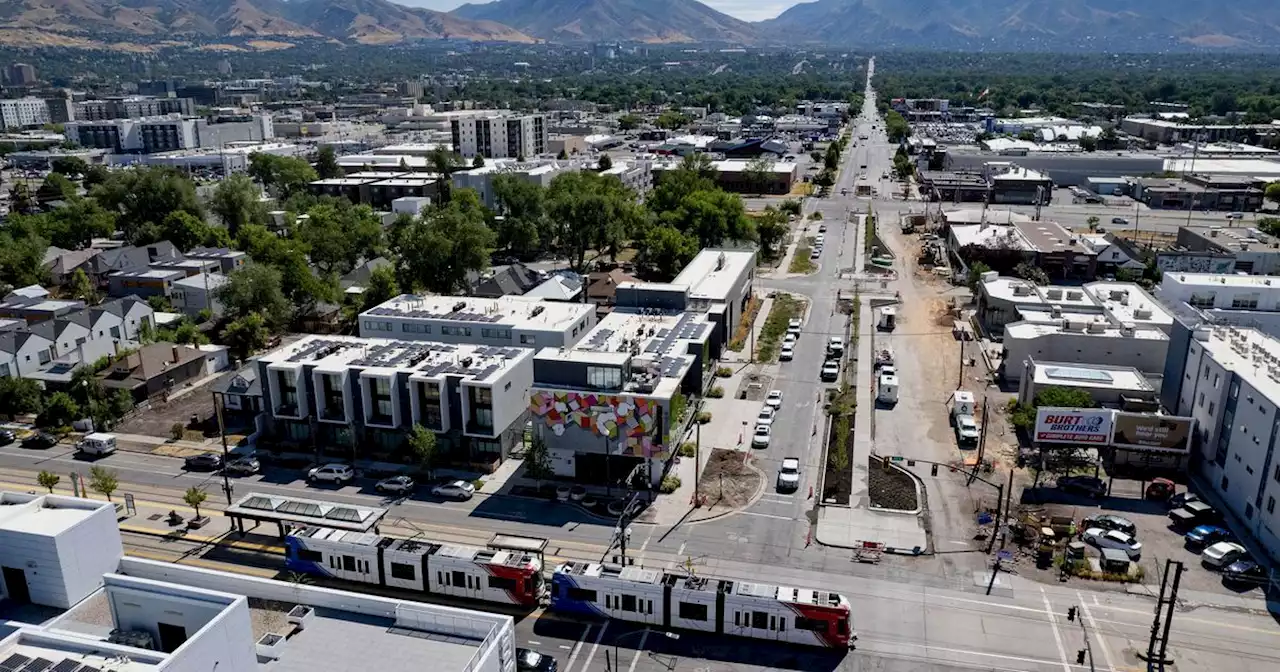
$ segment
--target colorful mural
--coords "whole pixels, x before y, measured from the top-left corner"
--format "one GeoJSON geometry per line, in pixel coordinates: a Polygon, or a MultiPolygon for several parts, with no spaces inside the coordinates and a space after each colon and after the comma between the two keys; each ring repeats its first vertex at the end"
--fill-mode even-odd
{"type": "Polygon", "coordinates": [[[592,393],[539,390],[531,394],[530,411],[534,416],[541,418],[554,435],[563,436],[568,429],[576,428],[621,442],[622,454],[662,459],[669,457],[666,448],[658,443],[652,435],[656,421],[657,410],[661,405],[651,399],[592,393]]]}

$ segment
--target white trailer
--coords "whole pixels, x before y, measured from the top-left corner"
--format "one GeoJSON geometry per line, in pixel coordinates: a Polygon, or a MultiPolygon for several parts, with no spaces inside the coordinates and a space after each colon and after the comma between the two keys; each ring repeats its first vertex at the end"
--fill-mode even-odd
{"type": "Polygon", "coordinates": [[[896,404],[898,400],[899,388],[899,382],[897,376],[885,373],[880,375],[878,379],[877,392],[877,401],[883,404],[890,405],[896,404]]]}

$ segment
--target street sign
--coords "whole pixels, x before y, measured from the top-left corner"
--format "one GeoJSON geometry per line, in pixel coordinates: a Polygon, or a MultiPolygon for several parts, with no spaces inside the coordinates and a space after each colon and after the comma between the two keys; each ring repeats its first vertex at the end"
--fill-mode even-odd
{"type": "Polygon", "coordinates": [[[894,456],[891,458],[893,462],[902,462],[905,458],[902,456],[894,456]]]}
{"type": "Polygon", "coordinates": [[[1011,561],[1013,558],[1013,552],[1006,550],[1000,550],[997,554],[997,558],[1002,561],[1011,561]]]}

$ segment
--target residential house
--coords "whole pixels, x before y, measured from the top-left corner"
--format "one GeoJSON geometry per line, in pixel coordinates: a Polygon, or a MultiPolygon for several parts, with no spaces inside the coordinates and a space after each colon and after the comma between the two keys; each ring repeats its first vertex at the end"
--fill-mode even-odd
{"type": "Polygon", "coordinates": [[[208,260],[214,260],[218,262],[222,273],[226,274],[244,266],[248,260],[248,256],[245,252],[224,248],[197,247],[190,250],[185,255],[187,259],[208,260]]]}
{"type": "Polygon", "coordinates": [[[78,250],[66,250],[50,246],[45,253],[43,266],[48,271],[51,282],[55,285],[63,285],[69,282],[76,269],[84,269],[86,273],[90,272],[89,262],[103,251],[98,248],[90,248],[78,250]]]}
{"type": "Polygon", "coordinates": [[[222,315],[223,307],[216,297],[216,292],[230,280],[227,276],[219,273],[205,273],[174,281],[171,286],[170,300],[175,310],[194,317],[204,310],[208,309],[215,318],[222,315]]]}
{"type": "Polygon", "coordinates": [[[35,372],[40,368],[53,360],[53,342],[43,336],[27,331],[14,331],[0,334],[0,376],[5,377],[13,376],[24,377],[35,372]]]}
{"type": "Polygon", "coordinates": [[[615,304],[617,287],[623,284],[637,282],[639,278],[618,268],[605,272],[595,272],[588,274],[586,293],[588,301],[595,304],[602,312],[609,310],[615,304]]]}
{"type": "Polygon", "coordinates": [[[582,277],[576,274],[567,272],[563,273],[554,273],[543,282],[524,294],[525,297],[543,299],[551,301],[572,302],[581,302],[583,289],[582,277]]]}
{"type": "Polygon", "coordinates": [[[340,278],[340,286],[345,290],[355,287],[363,288],[367,286],[374,271],[381,268],[394,268],[394,263],[382,256],[377,258],[365,261],[340,278]]]}
{"type": "Polygon", "coordinates": [[[0,302],[0,318],[15,318],[25,320],[29,323],[50,319],[84,308],[85,304],[80,301],[32,298],[22,297],[11,294],[0,302]]]}
{"type": "Polygon", "coordinates": [[[121,389],[128,391],[137,403],[182,387],[188,382],[202,377],[206,372],[206,353],[194,347],[169,343],[154,343],[143,347],[120,359],[99,376],[104,387],[110,390],[121,389]]]}
{"type": "Polygon", "coordinates": [[[528,267],[522,263],[517,262],[495,271],[492,275],[480,279],[473,286],[471,294],[478,297],[495,298],[505,296],[522,295],[543,282],[545,275],[528,267]]]}
{"type": "Polygon", "coordinates": [[[171,269],[144,269],[140,270],[121,271],[113,272],[109,277],[109,283],[108,294],[113,297],[136,296],[146,298],[154,296],[171,297],[174,283],[187,277],[183,270],[171,269]]]}
{"type": "Polygon", "coordinates": [[[86,271],[97,286],[104,288],[109,285],[111,273],[148,270],[154,262],[183,258],[181,252],[169,241],[160,241],[146,246],[132,246],[104,249],[90,259],[86,271]]]}

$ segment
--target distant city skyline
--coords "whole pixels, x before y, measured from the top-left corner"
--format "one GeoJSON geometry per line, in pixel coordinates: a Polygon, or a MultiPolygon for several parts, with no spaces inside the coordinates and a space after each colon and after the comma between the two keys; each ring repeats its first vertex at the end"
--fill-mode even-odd
{"type": "MultiPolygon", "coordinates": [[[[797,4],[797,0],[700,0],[704,4],[726,14],[745,21],[757,21],[774,18],[791,6],[797,4]]],[[[467,0],[391,0],[405,5],[423,7],[439,11],[449,11],[467,2],[467,0]]],[[[494,0],[472,0],[472,4],[483,4],[494,0]]]]}

